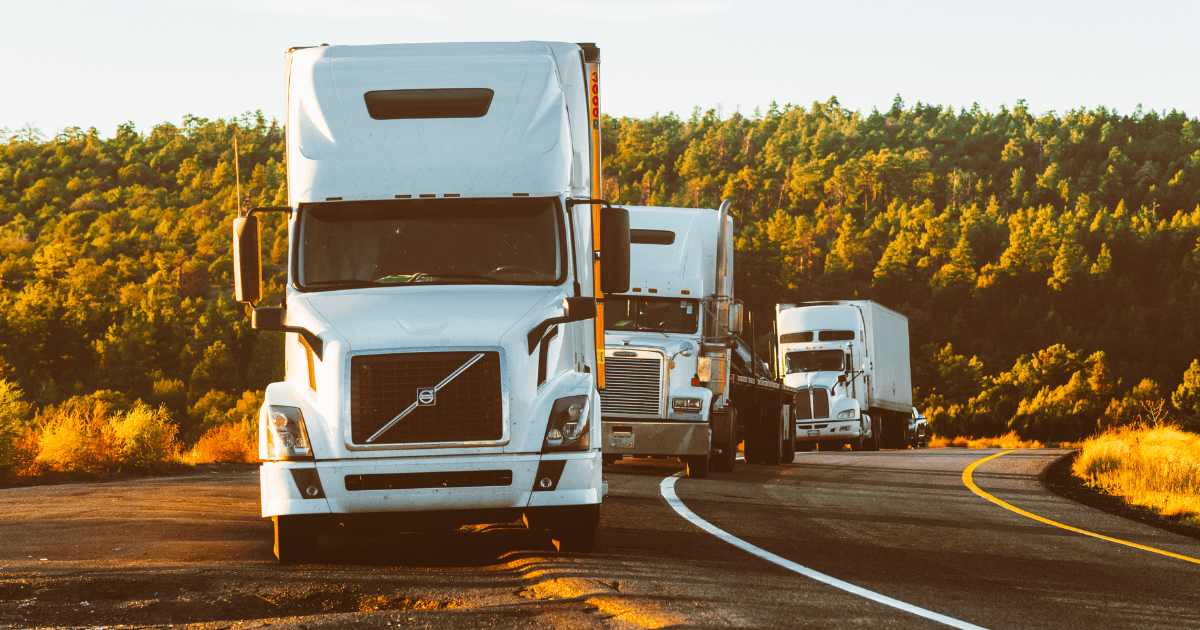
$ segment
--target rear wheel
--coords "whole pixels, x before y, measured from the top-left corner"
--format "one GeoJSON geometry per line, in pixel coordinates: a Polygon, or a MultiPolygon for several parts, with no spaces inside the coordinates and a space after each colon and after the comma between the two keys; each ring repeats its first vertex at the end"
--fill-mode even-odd
{"type": "Polygon", "coordinates": [[[311,562],[317,557],[318,547],[316,533],[310,518],[304,515],[280,515],[271,517],[274,524],[274,552],[280,562],[288,564],[306,563],[311,562]]]}
{"type": "Polygon", "coordinates": [[[784,434],[783,438],[781,463],[793,463],[795,459],[796,448],[795,435],[796,420],[793,407],[788,405],[783,413],[784,417],[784,434]]]}
{"type": "Polygon", "coordinates": [[[782,460],[783,450],[784,430],[782,414],[771,411],[765,411],[760,427],[763,433],[762,438],[762,445],[764,449],[763,458],[763,463],[770,465],[779,465],[782,460]]]}

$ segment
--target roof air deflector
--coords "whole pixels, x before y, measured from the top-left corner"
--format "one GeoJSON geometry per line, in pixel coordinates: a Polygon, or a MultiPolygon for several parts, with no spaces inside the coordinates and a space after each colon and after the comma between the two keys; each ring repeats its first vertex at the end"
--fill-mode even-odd
{"type": "Polygon", "coordinates": [[[476,118],[484,116],[489,109],[494,93],[493,89],[483,88],[447,88],[443,89],[417,89],[367,91],[364,96],[369,115],[375,120],[452,118],[476,118]]]}

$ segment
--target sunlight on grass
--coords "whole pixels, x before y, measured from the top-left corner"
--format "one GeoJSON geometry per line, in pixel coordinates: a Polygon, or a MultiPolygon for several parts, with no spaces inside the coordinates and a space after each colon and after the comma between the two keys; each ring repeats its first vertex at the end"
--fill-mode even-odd
{"type": "Polygon", "coordinates": [[[1123,498],[1130,504],[1147,507],[1165,516],[1178,516],[1193,526],[1200,526],[1200,435],[1183,431],[1174,425],[1121,427],[1083,441],[1080,454],[1073,466],[1073,473],[1091,485],[1123,498]]]}
{"type": "Polygon", "coordinates": [[[1029,449],[1044,448],[1043,444],[1037,440],[1023,441],[1013,430],[1006,434],[996,437],[970,438],[961,436],[953,438],[946,438],[934,435],[929,441],[928,446],[932,448],[943,448],[948,447],[974,449],[998,448],[1005,449],[1029,449]]]}
{"type": "Polygon", "coordinates": [[[183,456],[183,461],[192,464],[215,462],[230,463],[252,463],[258,461],[258,443],[257,426],[249,421],[224,424],[210,429],[201,437],[193,448],[183,456]]]}

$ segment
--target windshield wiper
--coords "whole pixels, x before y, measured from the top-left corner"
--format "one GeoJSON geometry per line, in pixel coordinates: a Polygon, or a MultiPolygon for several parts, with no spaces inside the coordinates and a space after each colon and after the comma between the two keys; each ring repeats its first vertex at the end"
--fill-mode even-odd
{"type": "Polygon", "coordinates": [[[336,280],[314,281],[305,283],[305,286],[312,287],[320,286],[321,287],[344,287],[349,288],[370,287],[379,286],[376,282],[367,280],[349,279],[340,279],[336,280]]]}

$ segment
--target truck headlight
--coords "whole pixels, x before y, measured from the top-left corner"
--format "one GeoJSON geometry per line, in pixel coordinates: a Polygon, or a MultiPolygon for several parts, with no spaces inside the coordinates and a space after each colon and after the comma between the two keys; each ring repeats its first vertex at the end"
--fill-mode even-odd
{"type": "Polygon", "coordinates": [[[301,411],[297,407],[271,405],[267,407],[266,420],[267,458],[273,460],[310,460],[314,458],[301,411]]]}
{"type": "Polygon", "coordinates": [[[674,398],[672,401],[672,408],[678,411],[695,412],[699,412],[702,408],[703,399],[698,398],[674,398]]]}
{"type": "Polygon", "coordinates": [[[840,411],[837,415],[837,419],[852,419],[856,417],[856,411],[852,408],[840,411]]]}
{"type": "Polygon", "coordinates": [[[586,450],[590,447],[589,434],[589,425],[590,405],[589,396],[584,395],[568,397],[556,400],[551,411],[543,446],[542,452],[582,450],[586,450]]]}

